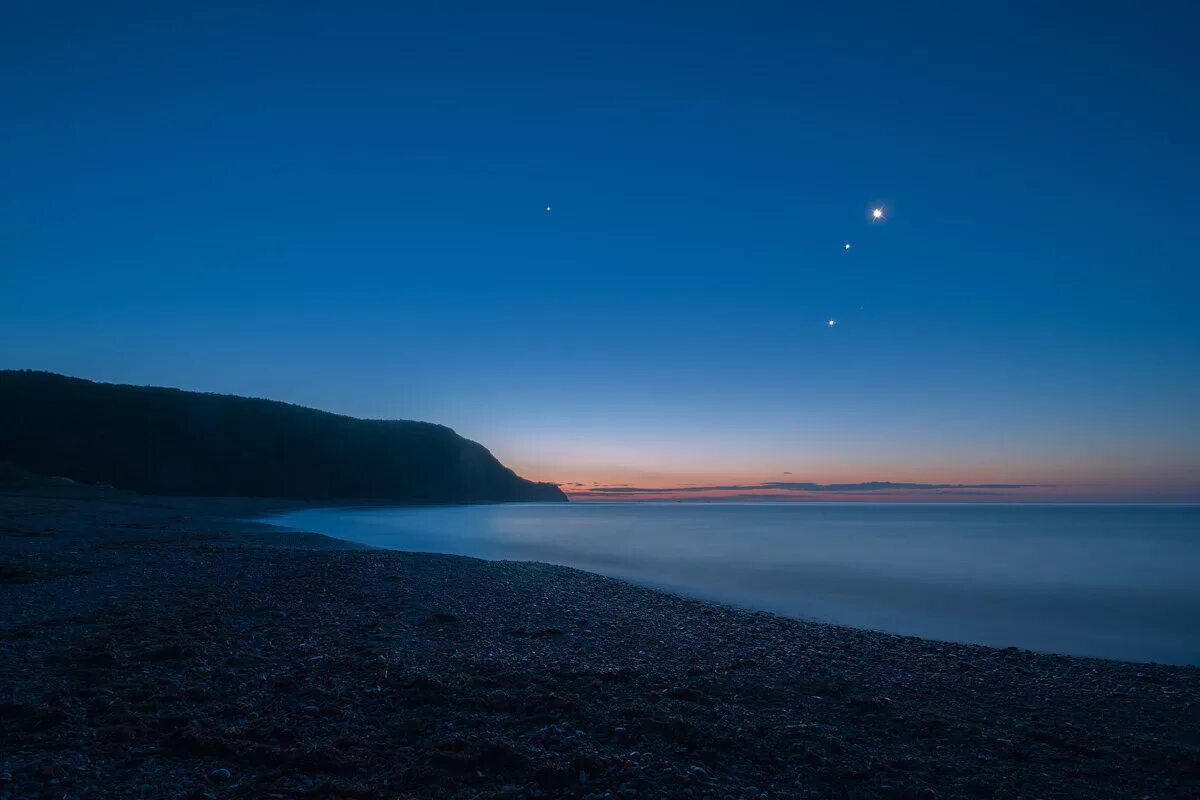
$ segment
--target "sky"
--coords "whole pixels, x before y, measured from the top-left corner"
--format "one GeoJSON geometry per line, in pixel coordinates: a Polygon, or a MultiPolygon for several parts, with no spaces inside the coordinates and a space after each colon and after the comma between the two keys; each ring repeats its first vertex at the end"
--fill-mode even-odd
{"type": "Polygon", "coordinates": [[[561,483],[579,499],[926,499],[1200,501],[1200,208],[1200,88],[1191,52],[1200,9],[1184,3],[529,4],[285,3],[77,3],[7,2],[0,37],[0,368],[43,369],[99,380],[261,396],[357,416],[435,420],[481,442],[524,476],[561,483]]]}

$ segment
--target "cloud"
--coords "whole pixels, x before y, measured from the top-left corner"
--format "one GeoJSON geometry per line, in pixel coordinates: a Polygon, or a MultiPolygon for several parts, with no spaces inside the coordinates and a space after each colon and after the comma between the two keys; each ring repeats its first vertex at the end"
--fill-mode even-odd
{"type": "Polygon", "coordinates": [[[1014,490],[1032,488],[1048,488],[1043,484],[973,484],[917,483],[881,481],[824,484],[813,482],[789,482],[780,481],[753,484],[697,485],[670,487],[639,487],[626,485],[596,486],[588,490],[587,494],[594,496],[630,497],[684,494],[702,494],[716,492],[759,492],[764,491],[847,494],[928,491],[943,492],[964,496],[986,496],[997,490],[1014,490]]]}

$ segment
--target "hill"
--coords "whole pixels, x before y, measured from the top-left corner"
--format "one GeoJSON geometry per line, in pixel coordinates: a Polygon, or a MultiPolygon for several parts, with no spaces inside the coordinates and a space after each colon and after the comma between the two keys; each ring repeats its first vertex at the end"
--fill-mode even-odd
{"type": "Polygon", "coordinates": [[[410,421],[363,420],[274,401],[160,388],[99,383],[45,372],[0,370],[0,461],[30,472],[154,494],[272,497],[315,499],[375,499],[417,503],[499,502],[567,499],[555,484],[529,482],[502,465],[486,448],[441,425],[410,421]]]}

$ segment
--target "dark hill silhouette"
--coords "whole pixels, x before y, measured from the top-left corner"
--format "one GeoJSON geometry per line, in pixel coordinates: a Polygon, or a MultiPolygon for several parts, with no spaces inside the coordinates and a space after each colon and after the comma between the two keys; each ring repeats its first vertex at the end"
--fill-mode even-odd
{"type": "Polygon", "coordinates": [[[273,497],[316,499],[376,499],[420,503],[495,502],[567,499],[555,484],[529,482],[502,465],[487,449],[441,425],[410,421],[362,420],[275,401],[153,387],[107,384],[36,371],[0,371],[0,460],[37,474],[60,476],[87,483],[109,483],[117,488],[157,494],[273,497]]]}

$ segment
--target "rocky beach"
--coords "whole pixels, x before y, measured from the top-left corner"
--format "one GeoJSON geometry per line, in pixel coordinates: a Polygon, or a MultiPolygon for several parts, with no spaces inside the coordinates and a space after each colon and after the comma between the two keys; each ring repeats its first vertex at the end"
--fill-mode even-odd
{"type": "Polygon", "coordinates": [[[64,489],[0,494],[0,798],[327,798],[960,798],[1192,798],[1200,796],[1200,668],[1085,659],[922,640],[780,617],[688,599],[564,567],[367,549],[315,534],[285,531],[249,520],[301,504],[285,501],[148,497],[113,491],[64,489]]]}

